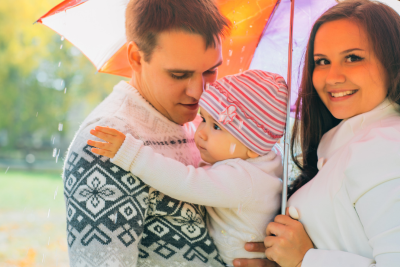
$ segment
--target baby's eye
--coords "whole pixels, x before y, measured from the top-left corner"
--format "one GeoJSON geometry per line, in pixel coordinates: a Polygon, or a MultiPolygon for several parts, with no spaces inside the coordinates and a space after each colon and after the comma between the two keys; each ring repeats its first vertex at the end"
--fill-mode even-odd
{"type": "Polygon", "coordinates": [[[204,117],[200,117],[202,118],[202,122],[206,122],[205,118],[204,117]]]}
{"type": "Polygon", "coordinates": [[[213,128],[216,130],[221,130],[221,128],[216,124],[215,123],[213,128]]]}

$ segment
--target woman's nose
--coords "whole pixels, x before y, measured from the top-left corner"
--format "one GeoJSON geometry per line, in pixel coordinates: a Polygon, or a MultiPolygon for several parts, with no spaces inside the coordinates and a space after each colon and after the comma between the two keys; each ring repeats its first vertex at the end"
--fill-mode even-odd
{"type": "Polygon", "coordinates": [[[346,80],[346,78],[344,74],[343,75],[342,67],[339,65],[341,64],[331,64],[329,71],[326,78],[326,82],[327,84],[332,86],[340,84],[345,82],[346,80]]]}

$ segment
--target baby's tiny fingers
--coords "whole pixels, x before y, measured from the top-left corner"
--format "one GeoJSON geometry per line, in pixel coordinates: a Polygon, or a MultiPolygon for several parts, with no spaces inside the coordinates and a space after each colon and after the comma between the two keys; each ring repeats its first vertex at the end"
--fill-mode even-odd
{"type": "Polygon", "coordinates": [[[96,141],[90,140],[87,141],[88,145],[94,146],[94,147],[106,150],[111,150],[110,144],[108,143],[96,141]]]}
{"type": "Polygon", "coordinates": [[[91,151],[96,154],[108,157],[109,158],[113,158],[114,156],[115,155],[111,152],[106,150],[94,148],[92,148],[91,151]]]}

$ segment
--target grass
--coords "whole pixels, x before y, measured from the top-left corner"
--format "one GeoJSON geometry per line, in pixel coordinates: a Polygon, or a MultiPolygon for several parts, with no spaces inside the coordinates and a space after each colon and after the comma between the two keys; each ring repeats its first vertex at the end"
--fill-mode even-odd
{"type": "Polygon", "coordinates": [[[28,172],[8,170],[5,174],[6,170],[0,170],[0,211],[6,211],[26,209],[35,210],[43,210],[54,209],[58,211],[65,211],[63,195],[63,183],[61,173],[32,172],[28,172]],[[57,190],[56,196],[54,195],[57,190]]]}

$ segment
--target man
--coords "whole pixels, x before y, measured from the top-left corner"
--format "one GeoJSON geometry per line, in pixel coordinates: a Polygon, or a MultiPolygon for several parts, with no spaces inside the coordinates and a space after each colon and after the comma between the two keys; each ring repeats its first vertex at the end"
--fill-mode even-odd
{"type": "Polygon", "coordinates": [[[159,153],[187,164],[196,165],[200,158],[194,143],[191,122],[196,118],[199,100],[206,84],[216,80],[218,67],[222,62],[221,39],[229,29],[229,22],[218,11],[212,0],[132,0],[126,8],[126,30],[128,42],[128,55],[133,74],[129,83],[123,81],[116,85],[112,93],[85,119],[70,146],[65,163],[63,176],[67,215],[67,225],[70,265],[77,266],[223,266],[222,262],[206,228],[204,207],[173,199],[146,185],[140,179],[112,164],[108,158],[94,154],[86,142],[94,137],[89,132],[97,126],[109,126],[139,138],[159,153]]]}

